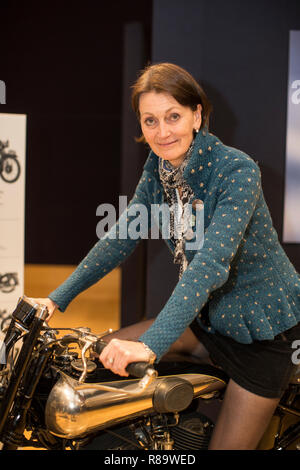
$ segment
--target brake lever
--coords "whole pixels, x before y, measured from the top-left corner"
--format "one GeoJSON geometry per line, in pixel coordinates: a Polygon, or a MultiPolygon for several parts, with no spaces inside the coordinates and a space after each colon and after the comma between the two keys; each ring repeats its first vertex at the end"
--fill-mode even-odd
{"type": "Polygon", "coordinates": [[[85,343],[82,349],[81,350],[81,357],[83,365],[83,371],[79,379],[80,384],[81,383],[84,382],[87,375],[87,362],[86,357],[85,355],[88,349],[92,346],[95,341],[94,339],[92,340],[85,340],[85,343]]]}

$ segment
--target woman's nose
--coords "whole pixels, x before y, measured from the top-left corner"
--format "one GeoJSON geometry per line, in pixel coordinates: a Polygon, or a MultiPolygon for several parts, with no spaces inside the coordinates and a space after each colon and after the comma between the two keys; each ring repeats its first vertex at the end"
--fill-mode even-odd
{"type": "Polygon", "coordinates": [[[165,138],[169,136],[171,132],[170,133],[170,129],[167,123],[162,122],[159,124],[158,131],[159,135],[161,138],[165,138]]]}

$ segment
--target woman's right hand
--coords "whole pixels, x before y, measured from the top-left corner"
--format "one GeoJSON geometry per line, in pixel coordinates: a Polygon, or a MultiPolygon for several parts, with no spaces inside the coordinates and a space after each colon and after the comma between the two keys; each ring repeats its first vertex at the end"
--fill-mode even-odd
{"type": "Polygon", "coordinates": [[[28,298],[33,302],[39,304],[45,305],[47,307],[48,311],[48,315],[46,319],[46,322],[50,322],[49,321],[54,313],[56,308],[59,306],[53,301],[49,298],[28,298]]]}

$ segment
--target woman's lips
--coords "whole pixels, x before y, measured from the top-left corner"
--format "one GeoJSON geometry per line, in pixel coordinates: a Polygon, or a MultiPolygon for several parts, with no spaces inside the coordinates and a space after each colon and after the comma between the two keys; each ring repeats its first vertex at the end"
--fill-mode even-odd
{"type": "Polygon", "coordinates": [[[177,140],[167,143],[158,143],[159,146],[167,147],[172,145],[173,144],[177,142],[177,140]]]}

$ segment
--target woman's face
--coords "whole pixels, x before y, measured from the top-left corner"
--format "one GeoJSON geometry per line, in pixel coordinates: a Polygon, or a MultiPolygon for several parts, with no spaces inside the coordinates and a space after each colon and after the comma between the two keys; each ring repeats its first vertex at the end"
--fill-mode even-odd
{"type": "Polygon", "coordinates": [[[192,111],[190,107],[183,106],[171,95],[167,93],[158,93],[154,91],[145,93],[140,96],[139,102],[139,106],[141,125],[142,131],[145,139],[155,154],[162,158],[167,160],[174,166],[179,166],[182,162],[187,151],[193,139],[193,130],[201,127],[201,105],[199,104],[196,111],[192,111]]]}

